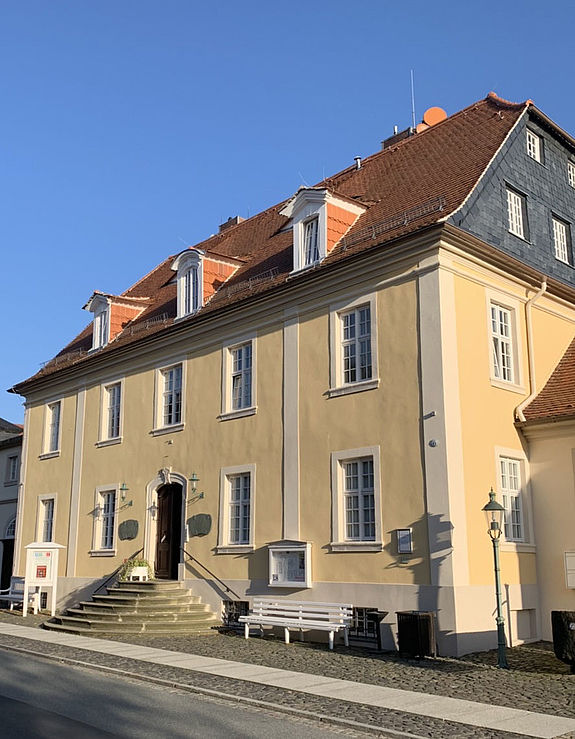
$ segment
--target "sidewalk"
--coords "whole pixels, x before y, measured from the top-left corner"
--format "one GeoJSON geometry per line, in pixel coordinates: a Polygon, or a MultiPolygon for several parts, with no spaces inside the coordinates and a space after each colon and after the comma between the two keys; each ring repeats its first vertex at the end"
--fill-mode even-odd
{"type": "MultiPolygon", "coordinates": [[[[575,731],[575,719],[449,697],[393,688],[324,676],[206,656],[201,656],[151,647],[101,639],[50,632],[15,624],[0,623],[0,647],[7,637],[15,639],[20,646],[32,651],[50,645],[103,655],[114,659],[113,664],[120,664],[119,659],[172,668],[189,684],[190,672],[247,682],[268,688],[278,688],[317,697],[423,717],[432,721],[438,719],[463,727],[491,730],[499,737],[510,734],[551,739],[575,731]]],[[[465,736],[457,732],[443,735],[465,736]]],[[[477,732],[469,735],[484,735],[477,732]]]]}

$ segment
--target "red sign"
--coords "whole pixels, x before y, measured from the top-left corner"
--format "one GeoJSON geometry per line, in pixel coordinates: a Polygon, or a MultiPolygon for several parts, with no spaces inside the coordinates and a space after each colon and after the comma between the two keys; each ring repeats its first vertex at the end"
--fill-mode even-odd
{"type": "Polygon", "coordinates": [[[47,573],[47,569],[46,566],[37,566],[36,569],[36,578],[46,578],[47,573]]]}

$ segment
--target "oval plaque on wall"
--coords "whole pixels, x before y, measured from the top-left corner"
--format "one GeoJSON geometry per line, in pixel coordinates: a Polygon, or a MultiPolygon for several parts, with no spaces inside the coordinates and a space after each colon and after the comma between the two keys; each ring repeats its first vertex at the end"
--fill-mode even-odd
{"type": "Polygon", "coordinates": [[[210,514],[198,514],[193,516],[187,521],[189,537],[200,536],[206,535],[210,532],[212,523],[212,518],[210,514]]]}
{"type": "Polygon", "coordinates": [[[119,524],[118,531],[118,536],[120,540],[132,540],[136,538],[138,534],[139,525],[137,520],[127,520],[119,524]]]}

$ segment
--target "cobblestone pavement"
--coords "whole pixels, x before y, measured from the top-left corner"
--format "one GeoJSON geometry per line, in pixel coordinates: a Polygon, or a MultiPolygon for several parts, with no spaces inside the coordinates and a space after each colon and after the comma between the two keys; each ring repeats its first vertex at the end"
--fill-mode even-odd
{"type": "MultiPolygon", "coordinates": [[[[443,658],[419,660],[402,660],[394,653],[378,653],[338,646],[333,653],[324,645],[296,642],[288,646],[282,640],[271,638],[246,640],[236,634],[216,634],[208,637],[127,635],[105,638],[146,646],[285,669],[401,689],[411,690],[575,718],[575,676],[569,675],[569,668],[555,658],[550,644],[540,643],[509,650],[510,671],[495,668],[496,654],[492,652],[470,655],[460,659],[443,658]]],[[[338,716],[353,722],[428,737],[476,737],[482,739],[513,737],[518,735],[492,731],[385,709],[375,708],[217,676],[93,653],[79,649],[28,641],[2,635],[0,646],[33,649],[37,652],[117,669],[154,679],[192,686],[329,716],[338,716]]],[[[20,615],[0,610],[0,621],[38,627],[44,618],[29,616],[24,620],[20,615]]]]}

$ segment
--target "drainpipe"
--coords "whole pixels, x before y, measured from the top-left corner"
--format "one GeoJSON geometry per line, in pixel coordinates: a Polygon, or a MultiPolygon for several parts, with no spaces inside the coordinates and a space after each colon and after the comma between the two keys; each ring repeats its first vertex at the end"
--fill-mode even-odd
{"type": "Polygon", "coordinates": [[[533,400],[537,393],[535,374],[535,360],[533,346],[532,315],[532,305],[546,292],[547,286],[547,281],[545,277],[542,281],[541,286],[537,293],[528,300],[525,305],[526,330],[527,338],[527,345],[529,368],[530,393],[528,397],[521,402],[516,408],[514,412],[517,419],[523,423],[526,419],[523,412],[526,406],[533,400]]]}

